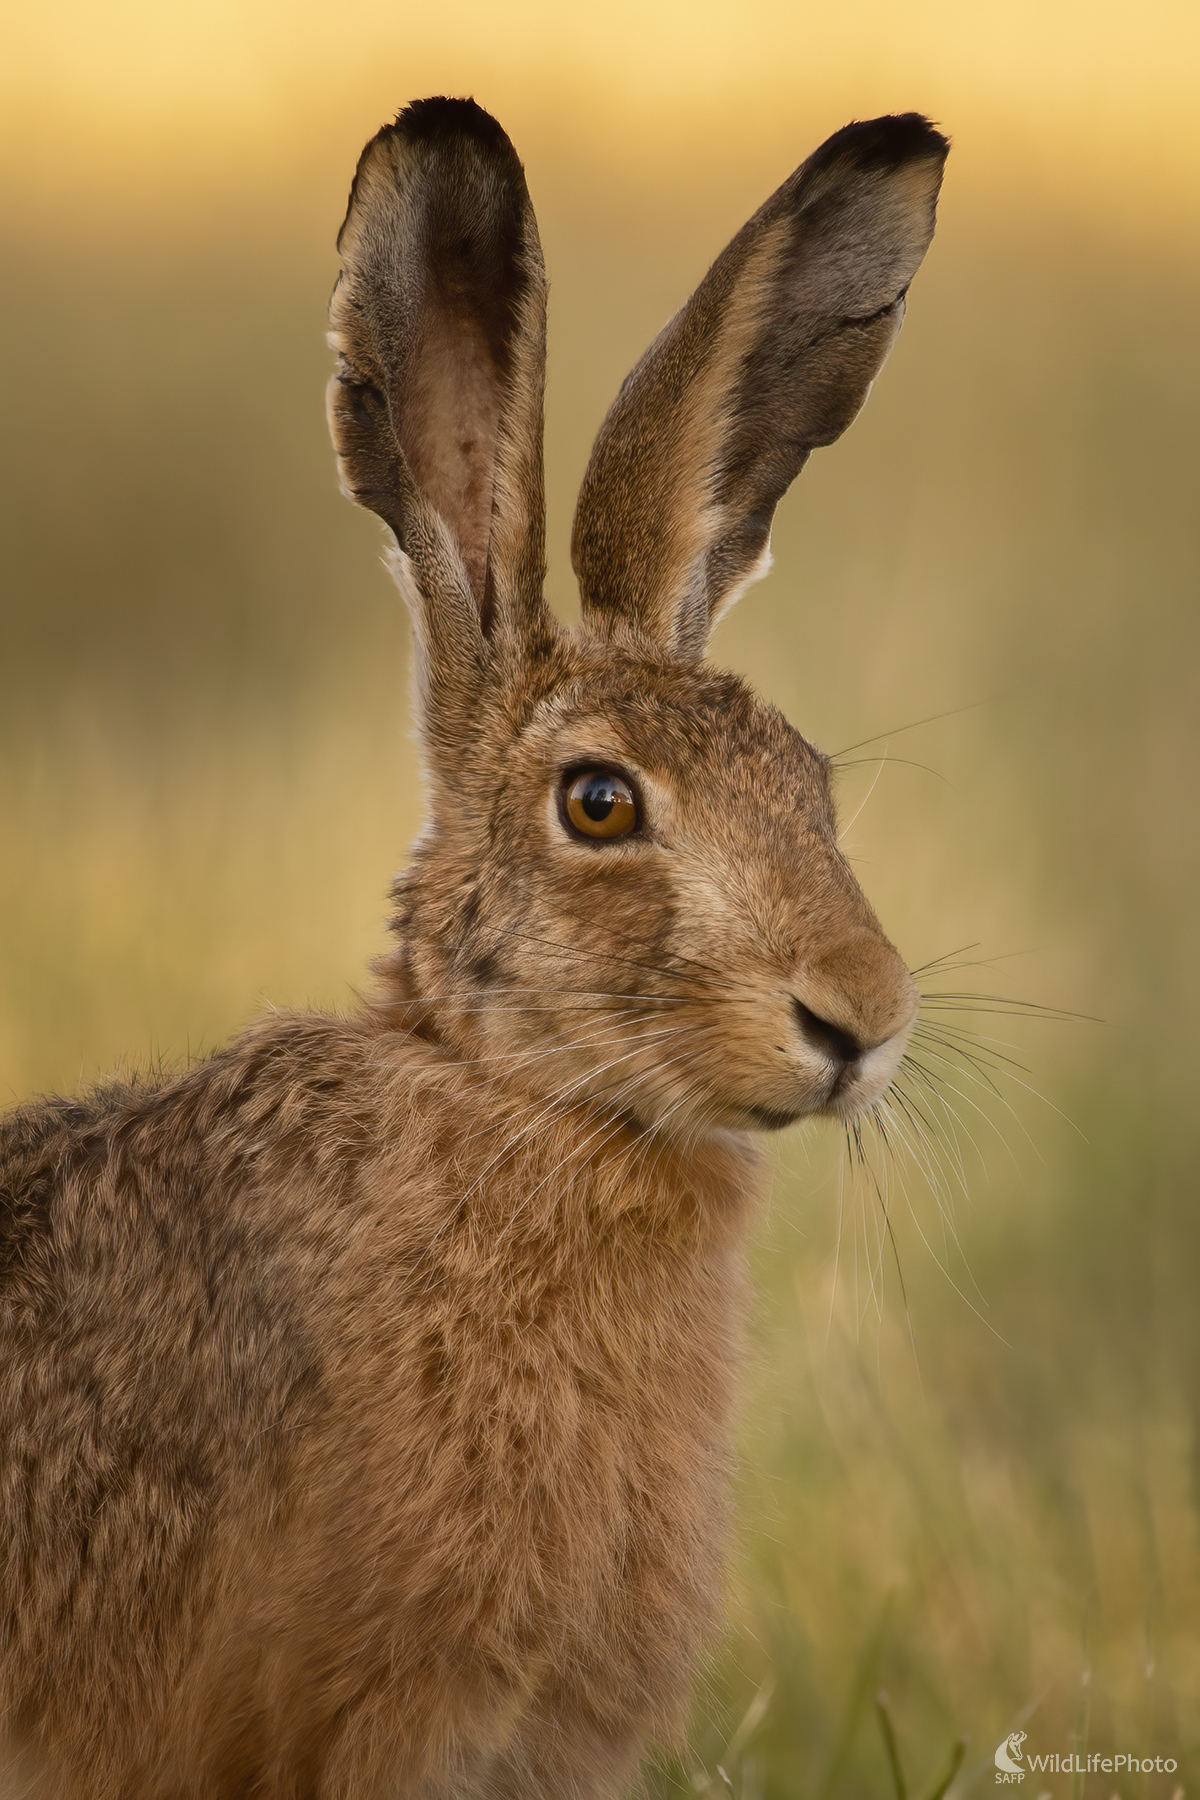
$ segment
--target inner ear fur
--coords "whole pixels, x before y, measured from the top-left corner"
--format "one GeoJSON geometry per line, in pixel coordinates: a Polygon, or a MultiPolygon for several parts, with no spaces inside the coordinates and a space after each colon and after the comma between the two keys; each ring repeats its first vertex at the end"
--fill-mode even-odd
{"type": "Polygon", "coordinates": [[[544,563],[544,502],[542,448],[546,284],[537,227],[519,159],[500,125],[470,100],[436,99],[415,102],[368,142],[359,161],[338,243],[343,266],[330,306],[331,342],[340,355],[329,393],[329,415],[344,491],[384,519],[413,568],[420,635],[428,647],[443,639],[468,652],[505,622],[515,630],[540,614],[544,563]]]}
{"type": "Polygon", "coordinates": [[[908,113],[844,127],[794,172],[727,246],[686,305],[667,325],[627,380],[601,427],[582,485],[571,544],[585,618],[598,631],[628,629],[676,655],[699,657],[714,622],[766,566],[774,508],[813,448],[833,442],[855,417],[899,330],[907,288],[931,240],[947,141],[926,119],[908,113]]]}

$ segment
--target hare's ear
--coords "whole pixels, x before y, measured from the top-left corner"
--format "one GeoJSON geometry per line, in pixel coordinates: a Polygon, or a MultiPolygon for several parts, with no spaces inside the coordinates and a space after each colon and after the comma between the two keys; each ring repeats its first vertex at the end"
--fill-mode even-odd
{"type": "Polygon", "coordinates": [[[772,513],[812,448],[833,442],[855,417],[900,328],[906,290],[930,242],[947,142],[925,118],[909,114],[846,126],[797,169],[728,245],[685,307],[671,320],[631,374],[602,426],[585,476],[575,520],[572,550],[586,622],[603,633],[626,627],[677,655],[699,657],[714,621],[766,567],[772,513]]]}
{"type": "Polygon", "coordinates": [[[329,416],[344,491],[385,520],[404,555],[397,572],[412,607],[423,659],[427,703],[462,692],[484,665],[486,640],[506,631],[525,638],[543,618],[544,522],[542,431],[545,348],[545,278],[538,233],[520,162],[501,126],[470,100],[432,99],[412,104],[368,143],[359,161],[338,245],[343,267],[331,303],[331,342],[340,359],[329,389],[329,416]]]}

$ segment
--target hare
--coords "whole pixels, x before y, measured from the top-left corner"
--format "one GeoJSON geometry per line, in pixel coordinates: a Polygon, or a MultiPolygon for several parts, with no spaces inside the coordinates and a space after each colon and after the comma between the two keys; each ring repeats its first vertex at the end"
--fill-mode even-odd
{"type": "Polygon", "coordinates": [[[545,282],[536,226],[518,157],[497,123],[470,101],[431,98],[408,107],[363,150],[339,240],[329,412],[344,490],[390,528],[392,570],[411,610],[429,821],[395,887],[394,945],[352,1016],[275,1015],[184,1074],[28,1104],[0,1129],[0,1792],[43,1800],[395,1799],[585,1800],[626,1791],[648,1746],[677,1739],[687,1720],[690,1678],[719,1617],[743,1283],[741,1246],[761,1181],[757,1134],[873,1106],[895,1074],[918,1007],[916,988],[838,850],[827,760],[740,680],[701,663],[710,627],[766,566],[772,512],[808,455],[850,424],[897,334],[907,288],[929,243],[947,142],[916,114],[846,126],[791,175],[732,241],[628,378],[599,432],[572,533],[583,623],[567,631],[544,606],[542,430],[545,282]]]}

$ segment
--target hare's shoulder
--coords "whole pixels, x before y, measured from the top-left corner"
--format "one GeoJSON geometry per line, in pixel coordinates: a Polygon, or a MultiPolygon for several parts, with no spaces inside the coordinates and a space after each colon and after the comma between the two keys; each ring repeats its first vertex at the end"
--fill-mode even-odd
{"type": "MultiPolygon", "coordinates": [[[[97,1280],[119,1268],[142,1271],[155,1261],[183,1290],[188,1269],[207,1284],[223,1266],[260,1273],[289,1256],[289,1238],[299,1217],[320,1215],[354,1186],[357,1171],[396,1127],[381,1115],[404,1087],[402,1052],[380,1059],[378,1034],[363,1022],[315,1014],[279,1014],[255,1026],[216,1054],[173,1074],[145,1074],[109,1081],[74,1097],[37,1097],[0,1118],[0,1305],[62,1304],[64,1283],[90,1269],[97,1280]]],[[[416,1044],[406,1054],[414,1070],[435,1060],[429,1046],[416,1044]]]]}

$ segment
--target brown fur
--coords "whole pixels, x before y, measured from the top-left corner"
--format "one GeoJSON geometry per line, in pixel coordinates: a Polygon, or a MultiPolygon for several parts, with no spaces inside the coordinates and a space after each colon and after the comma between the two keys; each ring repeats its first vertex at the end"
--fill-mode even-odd
{"type": "Polygon", "coordinates": [[[826,760],[743,684],[696,661],[708,624],[761,553],[772,506],[808,451],[849,420],[894,331],[899,299],[927,243],[943,141],[913,118],[849,128],[813,157],[745,229],[628,384],[599,437],[576,525],[585,625],[570,635],[544,609],[540,425],[545,283],[521,167],[498,126],[467,101],[413,106],[363,152],[343,233],[330,416],[346,488],[387,520],[417,633],[419,702],[430,781],[430,822],[396,888],[396,941],[371,1000],[352,1019],[277,1016],[180,1077],[27,1106],[0,1125],[0,1795],[103,1800],[419,1796],[423,1800],[599,1800],[628,1786],[647,1744],[683,1730],[694,1663],[718,1616],[742,1286],[740,1246],[758,1185],[753,1129],[870,1106],[890,1081],[912,1023],[916,991],[838,851],[826,760]],[[639,830],[603,844],[567,829],[559,795],[572,770],[618,769],[637,793],[639,830]]]}

